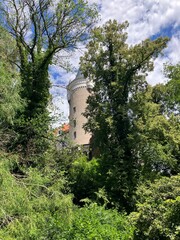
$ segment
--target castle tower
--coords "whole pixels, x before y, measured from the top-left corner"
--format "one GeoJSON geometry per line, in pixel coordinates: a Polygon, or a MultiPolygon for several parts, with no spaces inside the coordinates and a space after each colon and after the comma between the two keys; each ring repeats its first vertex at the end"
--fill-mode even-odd
{"type": "Polygon", "coordinates": [[[76,144],[81,145],[85,145],[89,144],[89,139],[90,141],[91,136],[89,133],[85,133],[85,131],[83,128],[83,124],[87,121],[85,117],[81,114],[85,112],[85,109],[87,105],[86,101],[89,95],[90,95],[90,91],[88,91],[91,87],[92,89],[92,84],[86,79],[85,79],[80,70],[79,70],[75,79],[68,84],[67,89],[68,90],[67,95],[68,100],[69,104],[69,118],[70,130],[69,128],[70,139],[76,144]]]}

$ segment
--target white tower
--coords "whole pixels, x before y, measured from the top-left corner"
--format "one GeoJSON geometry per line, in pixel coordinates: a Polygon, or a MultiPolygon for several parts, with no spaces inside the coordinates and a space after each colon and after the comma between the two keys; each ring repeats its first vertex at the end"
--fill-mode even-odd
{"type": "Polygon", "coordinates": [[[80,70],[79,70],[75,79],[68,84],[67,89],[68,90],[67,95],[68,100],[69,104],[69,118],[70,130],[69,128],[70,139],[76,144],[81,145],[85,145],[89,144],[89,141],[91,137],[91,134],[87,133],[86,134],[83,128],[83,124],[87,121],[85,117],[81,114],[85,112],[85,110],[87,105],[86,101],[91,92],[87,91],[93,87],[91,83],[86,79],[85,79],[80,70]]]}

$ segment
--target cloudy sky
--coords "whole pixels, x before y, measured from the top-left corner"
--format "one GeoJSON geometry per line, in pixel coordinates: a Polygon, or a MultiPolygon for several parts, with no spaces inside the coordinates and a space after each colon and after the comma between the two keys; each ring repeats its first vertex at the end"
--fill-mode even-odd
{"type": "MultiPolygon", "coordinates": [[[[161,36],[166,36],[171,37],[167,47],[164,51],[164,56],[161,56],[155,60],[155,67],[153,72],[149,73],[148,82],[154,85],[159,82],[165,82],[166,80],[163,75],[163,64],[169,62],[167,63],[175,64],[180,61],[180,0],[106,0],[89,0],[89,4],[94,3],[98,4],[101,19],[97,25],[101,25],[110,19],[116,19],[120,23],[127,20],[130,25],[128,29],[128,44],[135,44],[147,38],[155,38],[161,36]]],[[[74,79],[79,65],[79,58],[85,50],[85,46],[80,46],[79,50],[73,53],[70,57],[70,61],[75,71],[68,73],[57,65],[51,66],[50,71],[51,80],[55,84],[59,84],[63,86],[67,86],[68,82],[74,79]]],[[[66,121],[68,114],[68,106],[66,98],[66,89],[54,87],[51,91],[54,95],[55,111],[57,112],[62,111],[62,119],[66,121]]]]}

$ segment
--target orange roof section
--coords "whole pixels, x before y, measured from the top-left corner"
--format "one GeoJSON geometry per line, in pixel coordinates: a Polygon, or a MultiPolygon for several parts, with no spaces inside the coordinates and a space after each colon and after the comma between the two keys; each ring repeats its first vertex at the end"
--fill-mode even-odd
{"type": "Polygon", "coordinates": [[[64,124],[61,128],[62,131],[65,132],[69,132],[70,125],[68,124],[64,124]]]}
{"type": "Polygon", "coordinates": [[[59,135],[59,131],[61,131],[65,133],[68,133],[69,131],[70,125],[66,123],[61,126],[55,129],[54,128],[54,133],[55,135],[59,135]]]}

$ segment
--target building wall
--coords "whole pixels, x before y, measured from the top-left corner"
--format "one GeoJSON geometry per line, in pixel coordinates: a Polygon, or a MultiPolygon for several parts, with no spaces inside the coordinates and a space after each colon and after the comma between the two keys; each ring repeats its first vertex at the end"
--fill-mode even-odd
{"type": "Polygon", "coordinates": [[[86,123],[87,119],[81,114],[85,112],[86,105],[87,106],[86,102],[89,95],[90,94],[87,89],[87,82],[81,75],[78,79],[76,76],[76,79],[71,82],[68,86],[68,98],[70,114],[69,115],[69,120],[70,128],[69,130],[70,138],[75,144],[84,145],[89,144],[89,141],[91,137],[91,133],[85,133],[84,129],[83,128],[83,124],[86,123]]]}

